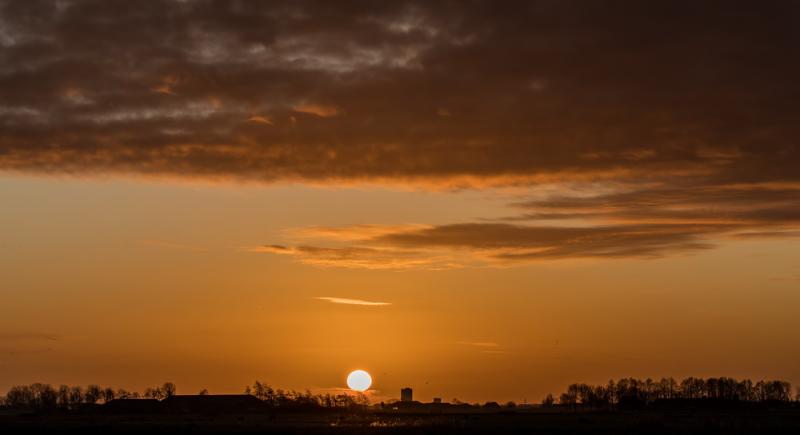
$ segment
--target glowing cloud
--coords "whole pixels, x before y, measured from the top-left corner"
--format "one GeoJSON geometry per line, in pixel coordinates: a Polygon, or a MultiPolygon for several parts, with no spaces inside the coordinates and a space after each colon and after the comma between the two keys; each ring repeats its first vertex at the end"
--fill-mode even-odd
{"type": "Polygon", "coordinates": [[[387,306],[392,304],[388,302],[380,302],[368,301],[356,299],[341,298],[335,297],[315,297],[314,299],[326,301],[336,304],[352,305],[369,306],[387,306]]]}

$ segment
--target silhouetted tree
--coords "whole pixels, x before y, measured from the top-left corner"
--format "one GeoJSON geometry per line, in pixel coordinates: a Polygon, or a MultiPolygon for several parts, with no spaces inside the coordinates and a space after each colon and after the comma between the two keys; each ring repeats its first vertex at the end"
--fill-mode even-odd
{"type": "Polygon", "coordinates": [[[29,386],[12,386],[6,394],[6,400],[7,406],[14,408],[29,408],[33,402],[33,394],[29,386]]]}
{"type": "Polygon", "coordinates": [[[662,399],[672,399],[677,397],[679,389],[677,382],[671,377],[669,378],[663,378],[659,381],[657,394],[657,398],[662,399]]]}
{"type": "Polygon", "coordinates": [[[64,409],[68,409],[70,406],[70,387],[66,385],[60,385],[57,394],[57,407],[64,409]]]}
{"type": "Polygon", "coordinates": [[[356,396],[356,404],[362,406],[362,407],[366,407],[370,404],[368,396],[364,393],[362,392],[358,392],[356,396]]]}
{"type": "Polygon", "coordinates": [[[680,385],[682,397],[688,399],[696,399],[704,397],[705,387],[705,383],[702,379],[698,379],[690,377],[683,380],[680,385]]]}
{"type": "Polygon", "coordinates": [[[98,385],[91,384],[93,385],[89,385],[84,393],[84,399],[85,403],[94,404],[101,398],[102,390],[98,385]]]}
{"type": "Polygon", "coordinates": [[[107,403],[115,399],[116,395],[115,391],[112,388],[108,387],[102,390],[102,396],[104,403],[107,403]]]}
{"type": "Polygon", "coordinates": [[[544,399],[542,401],[542,406],[545,407],[551,407],[554,405],[555,401],[553,395],[548,393],[544,399]]]}
{"type": "Polygon", "coordinates": [[[41,409],[55,409],[57,405],[57,392],[51,385],[47,384],[35,383],[32,386],[36,400],[36,408],[41,409]]]}
{"type": "Polygon", "coordinates": [[[27,386],[14,386],[7,392],[5,400],[7,406],[15,408],[24,408],[40,410],[48,410],[56,408],[58,399],[58,393],[51,385],[39,383],[35,383],[27,386]]]}
{"type": "Polygon", "coordinates": [[[562,393],[558,402],[562,405],[569,406],[575,408],[578,398],[578,384],[570,384],[566,392],[562,393]]]}
{"type": "Polygon", "coordinates": [[[261,383],[260,381],[256,380],[254,383],[252,390],[252,395],[261,400],[266,400],[266,391],[265,384],[261,383]]]}
{"type": "Polygon", "coordinates": [[[695,400],[704,399],[731,401],[773,401],[786,402],[791,400],[791,384],[783,381],[760,381],[754,384],[748,379],[740,381],[725,377],[704,379],[689,377],[678,383],[673,378],[663,378],[657,382],[650,379],[643,381],[632,378],[621,378],[615,383],[612,379],[605,387],[582,384],[571,384],[560,397],[560,405],[575,407],[579,404],[583,407],[613,407],[617,405],[627,408],[646,406],[656,400],[687,399],[695,400]]]}
{"type": "Polygon", "coordinates": [[[608,402],[608,406],[612,408],[618,403],[617,386],[613,379],[609,380],[606,386],[606,391],[608,402]]]}
{"type": "Polygon", "coordinates": [[[756,396],[752,381],[748,379],[746,379],[738,383],[738,388],[740,400],[749,401],[756,401],[756,396]]]}
{"type": "Polygon", "coordinates": [[[174,383],[170,382],[165,382],[162,387],[163,394],[165,398],[171,397],[175,395],[177,391],[177,389],[174,383]]]}
{"type": "Polygon", "coordinates": [[[334,407],[334,402],[333,398],[330,393],[326,393],[321,399],[321,404],[323,407],[330,408],[334,407]]]}
{"type": "Polygon", "coordinates": [[[144,393],[144,397],[146,398],[150,398],[160,400],[166,397],[163,391],[160,387],[149,387],[145,389],[144,393]]]}
{"type": "Polygon", "coordinates": [[[82,388],[79,386],[74,386],[70,388],[69,399],[70,408],[75,408],[79,406],[83,401],[84,396],[82,388]]]}

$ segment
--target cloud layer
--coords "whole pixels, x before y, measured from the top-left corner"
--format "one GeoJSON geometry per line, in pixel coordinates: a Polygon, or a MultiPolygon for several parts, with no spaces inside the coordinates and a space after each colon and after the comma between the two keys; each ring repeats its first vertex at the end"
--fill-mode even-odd
{"type": "Polygon", "coordinates": [[[543,180],[664,178],[688,176],[725,182],[797,181],[799,113],[794,107],[800,94],[797,26],[800,10],[796,3],[742,4],[706,2],[469,2],[277,2],[151,1],[144,5],[102,1],[33,1],[0,3],[0,169],[40,173],[114,173],[269,181],[424,181],[438,183],[527,183],[543,180]]]}
{"type": "Polygon", "coordinates": [[[433,225],[358,225],[346,227],[316,227],[290,231],[305,244],[294,247],[278,246],[257,248],[259,251],[290,255],[307,264],[355,268],[396,269],[418,268],[439,269],[479,265],[500,266],[525,262],[579,258],[654,258],[712,248],[721,240],[761,238],[794,238],[800,236],[800,186],[792,184],[759,184],[755,185],[691,186],[680,188],[665,186],[642,189],[631,187],[624,191],[592,196],[556,196],[513,203],[520,213],[501,220],[433,225]]]}
{"type": "Polygon", "coordinates": [[[800,210],[800,110],[798,2],[762,3],[671,1],[378,2],[276,1],[267,2],[153,1],[142,4],[102,1],[0,1],[0,171],[78,175],[115,174],[270,182],[339,183],[416,183],[426,186],[537,185],[541,183],[612,183],[614,192],[520,200],[517,214],[505,221],[406,226],[355,226],[306,237],[308,243],[263,246],[255,250],[294,256],[307,264],[364,268],[443,268],[552,259],[653,257],[708,248],[719,238],[786,237],[796,234],[800,210]]]}

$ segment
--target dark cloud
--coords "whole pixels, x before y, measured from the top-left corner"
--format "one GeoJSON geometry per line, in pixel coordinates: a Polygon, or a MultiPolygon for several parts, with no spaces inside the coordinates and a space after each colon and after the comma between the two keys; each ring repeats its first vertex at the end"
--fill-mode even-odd
{"type": "Polygon", "coordinates": [[[32,1],[0,1],[0,169],[44,173],[115,173],[256,180],[416,180],[515,183],[549,179],[566,180],[599,178],[671,180],[678,176],[708,183],[798,181],[798,110],[800,63],[797,59],[799,7],[796,2],[584,2],[562,1],[506,2],[277,2],[153,1],[142,4],[118,1],[32,1]]]}
{"type": "Polygon", "coordinates": [[[191,1],[0,1],[0,170],[53,174],[113,173],[258,181],[431,183],[435,185],[602,181],[616,185],[613,192],[522,201],[511,221],[412,227],[359,227],[351,243],[329,246],[313,243],[261,247],[262,251],[296,256],[311,264],[362,267],[459,267],[477,256],[483,262],[582,257],[649,257],[706,248],[720,237],[789,236],[798,230],[800,181],[800,112],[795,107],[800,97],[798,47],[800,43],[800,6],[797,2],[583,1],[465,2],[191,1]]]}
{"type": "Polygon", "coordinates": [[[715,223],[726,223],[747,228],[754,226],[778,227],[782,225],[794,226],[800,223],[800,184],[715,185],[675,185],[656,187],[588,197],[553,197],[545,199],[518,203],[516,206],[527,212],[511,220],[587,219],[644,222],[715,223]]]}
{"type": "Polygon", "coordinates": [[[508,260],[521,259],[583,257],[632,257],[659,256],[672,251],[708,248],[710,244],[702,242],[701,236],[721,230],[718,226],[704,225],[650,225],[571,227],[544,227],[498,224],[475,223],[444,225],[413,232],[389,234],[376,241],[415,247],[423,246],[484,251],[488,257],[508,260]]]}

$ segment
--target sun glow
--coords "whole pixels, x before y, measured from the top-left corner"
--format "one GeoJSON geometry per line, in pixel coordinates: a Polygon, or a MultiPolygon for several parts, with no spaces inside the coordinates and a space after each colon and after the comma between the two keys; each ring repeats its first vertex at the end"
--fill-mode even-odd
{"type": "Polygon", "coordinates": [[[350,389],[356,391],[363,392],[369,389],[372,383],[372,379],[370,375],[366,371],[362,370],[355,370],[348,375],[347,380],[347,384],[350,389]]]}

